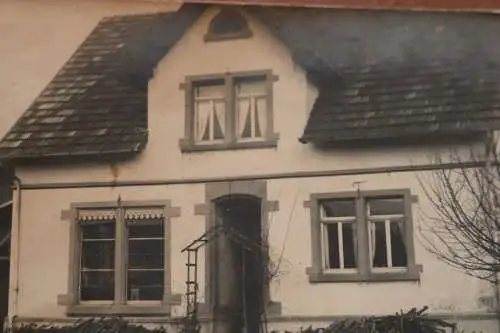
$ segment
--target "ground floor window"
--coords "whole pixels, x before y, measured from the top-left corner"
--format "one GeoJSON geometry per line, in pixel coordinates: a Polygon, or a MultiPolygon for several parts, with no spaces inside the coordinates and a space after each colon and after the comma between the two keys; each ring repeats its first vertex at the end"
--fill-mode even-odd
{"type": "Polygon", "coordinates": [[[71,259],[68,297],[62,297],[70,313],[81,314],[95,313],[106,314],[139,314],[143,312],[164,314],[169,311],[168,305],[175,303],[170,292],[170,219],[173,210],[168,201],[152,202],[119,202],[113,203],[74,204],[71,213],[72,218],[71,239],[71,259]]]}
{"type": "Polygon", "coordinates": [[[164,244],[165,240],[164,225],[164,215],[162,207],[154,208],[122,208],[90,211],[83,209],[79,211],[80,259],[79,300],[83,302],[88,301],[106,301],[113,302],[122,294],[127,301],[160,301],[163,297],[164,273],[164,244]],[[121,277],[124,281],[117,291],[116,280],[121,277]],[[123,241],[117,241],[117,234],[123,235],[123,241]]]}
{"type": "Polygon", "coordinates": [[[393,191],[376,191],[345,193],[313,194],[310,203],[312,222],[313,266],[310,270],[313,280],[317,279],[330,281],[357,280],[411,279],[417,278],[420,268],[414,261],[412,214],[411,209],[413,198],[408,190],[397,190],[393,191]]]}

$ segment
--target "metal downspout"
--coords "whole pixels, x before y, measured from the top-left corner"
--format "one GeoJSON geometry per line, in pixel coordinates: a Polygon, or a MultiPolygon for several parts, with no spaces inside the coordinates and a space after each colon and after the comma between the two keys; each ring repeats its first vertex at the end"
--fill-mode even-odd
{"type": "Polygon", "coordinates": [[[12,328],[15,322],[18,312],[19,284],[20,259],[20,236],[21,214],[21,203],[22,199],[21,190],[22,185],[21,180],[17,177],[15,175],[13,180],[15,192],[15,196],[13,197],[11,237],[10,263],[9,290],[8,322],[9,327],[12,328]]]}

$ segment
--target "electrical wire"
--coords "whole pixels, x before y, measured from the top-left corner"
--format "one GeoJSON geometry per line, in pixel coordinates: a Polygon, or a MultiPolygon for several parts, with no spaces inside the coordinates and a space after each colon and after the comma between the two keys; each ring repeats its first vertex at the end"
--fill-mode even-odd
{"type": "Polygon", "coordinates": [[[283,244],[278,259],[276,267],[275,272],[273,272],[273,275],[278,273],[280,267],[283,259],[289,234],[290,229],[291,221],[294,215],[296,204],[297,199],[300,191],[300,187],[295,193],[294,199],[292,203],[292,207],[290,211],[290,214],[287,221],[287,227],[286,225],[285,235],[283,240],[283,244]]]}

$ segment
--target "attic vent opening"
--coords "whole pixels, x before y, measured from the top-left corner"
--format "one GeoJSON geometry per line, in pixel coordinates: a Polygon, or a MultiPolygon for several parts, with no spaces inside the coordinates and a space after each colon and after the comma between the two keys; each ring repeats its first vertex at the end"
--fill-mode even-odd
{"type": "Polygon", "coordinates": [[[205,41],[217,41],[242,38],[248,38],[252,36],[252,33],[249,28],[248,23],[244,16],[240,12],[235,9],[229,8],[224,8],[213,18],[209,25],[208,30],[205,36],[205,41]]]}

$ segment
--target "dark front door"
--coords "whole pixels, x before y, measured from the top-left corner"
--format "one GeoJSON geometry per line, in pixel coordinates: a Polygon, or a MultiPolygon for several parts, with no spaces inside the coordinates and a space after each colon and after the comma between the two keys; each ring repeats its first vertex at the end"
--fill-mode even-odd
{"type": "Polygon", "coordinates": [[[263,305],[264,260],[262,253],[250,244],[256,245],[261,244],[261,216],[260,201],[254,198],[240,197],[221,200],[216,206],[216,223],[223,224],[248,241],[241,241],[224,235],[220,236],[216,242],[216,249],[214,265],[216,271],[214,278],[215,287],[214,314],[217,321],[219,321],[217,333],[258,333],[263,305]]]}

